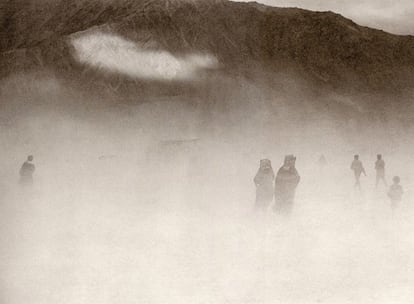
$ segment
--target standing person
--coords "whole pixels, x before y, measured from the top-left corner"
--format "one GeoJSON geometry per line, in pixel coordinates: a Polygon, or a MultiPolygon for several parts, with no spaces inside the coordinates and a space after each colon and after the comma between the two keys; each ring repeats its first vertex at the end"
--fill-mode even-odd
{"type": "Polygon", "coordinates": [[[402,199],[402,196],[404,192],[402,186],[398,183],[400,183],[400,177],[396,176],[393,179],[393,185],[390,186],[388,193],[388,197],[389,197],[391,202],[391,206],[393,213],[398,206],[402,199]]]}
{"type": "Polygon", "coordinates": [[[362,163],[359,159],[359,155],[354,155],[354,159],[351,165],[351,170],[355,171],[354,172],[355,178],[355,188],[357,188],[360,190],[361,190],[360,177],[363,172],[366,177],[366,173],[362,163]]]}
{"type": "Polygon", "coordinates": [[[299,184],[300,178],[295,166],[296,158],[292,155],[286,155],[283,166],[279,170],[276,177],[275,182],[275,200],[274,211],[284,214],[290,214],[293,206],[296,189],[298,184],[299,184]]]}
{"type": "Polygon", "coordinates": [[[326,158],[325,158],[324,154],[322,154],[319,159],[318,162],[319,168],[321,173],[324,173],[324,170],[326,166],[327,162],[326,158]]]}
{"type": "Polygon", "coordinates": [[[257,210],[261,210],[265,211],[273,200],[273,183],[275,176],[274,172],[271,165],[271,161],[267,159],[260,160],[260,166],[258,171],[254,179],[254,182],[256,186],[256,202],[255,207],[257,210]]]}
{"type": "Polygon", "coordinates": [[[31,155],[29,155],[27,159],[23,164],[20,169],[19,173],[20,177],[19,183],[22,185],[32,185],[33,183],[33,174],[35,170],[35,166],[33,163],[33,156],[31,155]]]}
{"type": "Polygon", "coordinates": [[[383,159],[381,154],[377,154],[377,159],[375,163],[376,177],[376,189],[381,179],[385,186],[387,186],[387,183],[385,179],[385,163],[383,159]]]}

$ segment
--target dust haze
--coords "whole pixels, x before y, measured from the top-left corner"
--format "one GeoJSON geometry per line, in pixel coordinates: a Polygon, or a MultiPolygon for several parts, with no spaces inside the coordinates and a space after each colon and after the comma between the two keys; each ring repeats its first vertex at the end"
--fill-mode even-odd
{"type": "MultiPolygon", "coordinates": [[[[320,97],[323,101],[330,100],[341,109],[341,115],[325,114],[312,98],[303,93],[279,94],[259,81],[225,76],[214,80],[215,88],[206,88],[201,97],[167,96],[139,97],[135,104],[124,104],[107,92],[97,95],[76,88],[50,73],[36,72],[10,76],[1,84],[1,142],[3,149],[1,161],[1,297],[3,303],[318,303],[405,303],[413,296],[411,287],[414,282],[412,222],[412,140],[409,128],[391,117],[368,120],[349,100],[335,96],[320,97]],[[275,171],[282,165],[284,154],[297,155],[297,169],[302,177],[291,217],[279,217],[270,210],[266,213],[254,212],[255,189],[253,179],[262,158],[271,158],[275,171]],[[392,215],[385,187],[374,188],[375,179],[374,162],[376,153],[382,153],[386,162],[388,183],[394,175],[399,175],[406,193],[399,209],[392,215]],[[36,167],[33,188],[21,188],[18,184],[18,169],[29,154],[33,154],[36,167]],[[353,175],[349,167],[354,154],[359,154],[369,174],[362,181],[363,192],[353,190],[353,175]],[[316,162],[322,153],[327,159],[327,167],[322,172],[316,162]]],[[[289,92],[301,92],[295,79],[283,83],[289,92]]]]}
{"type": "MultiPolygon", "coordinates": [[[[286,52],[273,52],[272,36],[303,34],[300,42],[314,25],[316,38],[328,28],[344,21],[332,15],[302,15],[315,23],[291,23],[256,40],[255,33],[246,34],[246,29],[235,26],[249,19],[226,19],[230,5],[215,10],[200,10],[193,23],[163,23],[170,18],[182,19],[176,10],[163,12],[165,2],[157,2],[153,15],[145,6],[135,13],[133,0],[125,15],[114,23],[105,17],[95,24],[102,12],[109,13],[114,7],[84,6],[89,1],[72,2],[58,10],[68,23],[62,25],[47,9],[27,11],[45,13],[49,22],[15,22],[23,17],[15,2],[7,2],[14,15],[4,34],[6,48],[0,63],[11,72],[0,74],[0,141],[2,148],[0,179],[0,302],[9,304],[32,303],[102,304],[155,303],[412,303],[414,278],[413,197],[413,109],[409,75],[395,72],[412,63],[409,37],[394,37],[361,30],[369,41],[384,41],[386,55],[360,46],[358,40],[343,54],[331,48],[332,44],[344,40],[321,40],[325,45],[308,51],[314,41],[288,44],[286,52]],[[256,188],[253,180],[263,159],[270,159],[275,173],[282,166],[285,155],[296,155],[296,167],[301,177],[291,215],[281,215],[272,210],[273,204],[264,212],[255,208],[256,188]],[[387,193],[393,177],[399,175],[404,192],[402,201],[394,211],[387,193]],[[33,155],[35,168],[32,185],[21,185],[19,170],[29,155],[33,155]],[[349,167],[355,154],[359,155],[368,175],[361,177],[362,191],[354,188],[354,174],[349,167]],[[374,164],[378,153],[385,159],[387,186],[380,184],[376,189],[374,164]],[[335,74],[328,74],[330,66],[318,60],[319,50],[336,66],[335,74]],[[346,85],[340,82],[353,70],[356,79],[346,85]],[[187,24],[194,24],[199,30],[184,36],[187,24]],[[367,93],[367,85],[357,81],[371,80],[375,92],[367,93]],[[45,28],[53,30],[61,30],[58,42],[53,32],[36,32],[45,28]],[[388,91],[377,92],[386,81],[392,82],[388,91]],[[285,55],[297,64],[293,69],[280,55],[285,55]],[[171,24],[176,26],[173,33],[162,33],[171,24]],[[326,166],[319,165],[321,154],[326,157],[326,166]],[[266,60],[260,57],[267,52],[274,54],[266,60]],[[216,29],[204,31],[205,22],[216,29]],[[297,33],[289,31],[292,25],[299,26],[297,33]],[[404,54],[408,59],[399,61],[398,54],[404,54]],[[140,26],[142,16],[149,19],[140,26]],[[372,63],[363,69],[365,60],[372,63]]],[[[280,1],[273,3],[268,4],[284,6],[298,5],[317,10],[335,10],[364,24],[399,33],[410,32],[409,2],[402,8],[385,1],[360,1],[358,5],[321,1],[280,1]]],[[[331,32],[336,37],[355,38],[351,33],[361,29],[352,25],[331,32]]],[[[237,10],[246,14],[269,14],[253,3],[253,10],[237,10]]],[[[60,1],[22,1],[23,6],[59,2],[60,1]]],[[[270,24],[271,19],[263,18],[258,33],[270,24]]],[[[293,12],[286,10],[274,18],[284,18],[293,12]]],[[[183,12],[194,12],[190,4],[183,12]]]]}

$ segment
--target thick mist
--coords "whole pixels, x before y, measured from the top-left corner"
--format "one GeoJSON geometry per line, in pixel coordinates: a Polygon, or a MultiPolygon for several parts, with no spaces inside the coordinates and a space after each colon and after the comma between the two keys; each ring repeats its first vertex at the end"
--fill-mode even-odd
{"type": "Polygon", "coordinates": [[[285,81],[283,93],[261,81],[221,76],[206,87],[201,97],[175,96],[139,96],[134,104],[123,103],[109,93],[96,94],[78,89],[47,72],[11,76],[1,83],[0,139],[2,146],[0,185],[1,246],[2,250],[0,296],[4,303],[318,303],[407,303],[412,296],[411,286],[414,282],[412,222],[412,141],[407,128],[395,117],[387,116],[382,120],[370,119],[354,100],[336,96],[311,97],[304,94],[296,80],[285,81]],[[254,211],[255,189],[253,178],[263,157],[271,159],[275,172],[282,165],[284,155],[294,153],[297,157],[297,168],[301,177],[293,212],[290,217],[280,217],[271,211],[260,213],[254,211]],[[394,175],[399,175],[405,192],[401,206],[392,214],[385,187],[381,185],[375,190],[374,162],[377,152],[384,155],[388,183],[394,175]],[[33,187],[23,188],[18,185],[18,170],[29,154],[34,155],[35,170],[33,187]],[[354,154],[359,154],[369,176],[362,178],[362,192],[353,189],[353,174],[349,168],[354,154]],[[321,153],[328,159],[324,171],[317,165],[321,153]]]}

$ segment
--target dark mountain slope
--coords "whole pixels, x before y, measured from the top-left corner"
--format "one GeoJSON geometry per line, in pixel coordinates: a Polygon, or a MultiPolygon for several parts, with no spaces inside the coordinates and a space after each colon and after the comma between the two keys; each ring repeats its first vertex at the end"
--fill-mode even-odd
{"type": "Polygon", "coordinates": [[[2,8],[1,47],[2,55],[1,64],[3,76],[14,71],[41,66],[76,75],[82,72],[83,67],[73,59],[73,50],[68,43],[68,35],[93,28],[117,33],[127,39],[137,42],[144,42],[152,48],[168,51],[177,56],[196,51],[212,54],[217,57],[224,71],[247,71],[254,67],[268,75],[274,73],[291,73],[321,88],[333,89],[340,92],[382,92],[403,93],[411,90],[414,85],[414,38],[410,36],[399,36],[360,26],[342,16],[329,12],[314,12],[292,8],[273,8],[255,3],[240,3],[225,1],[83,1],[63,1],[53,5],[36,4],[21,0],[5,2],[2,8]]]}

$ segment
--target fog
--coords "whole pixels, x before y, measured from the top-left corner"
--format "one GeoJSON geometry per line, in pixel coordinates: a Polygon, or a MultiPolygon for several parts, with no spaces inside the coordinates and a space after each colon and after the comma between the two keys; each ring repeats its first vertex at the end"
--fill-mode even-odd
{"type": "MultiPolygon", "coordinates": [[[[313,97],[275,95],[261,83],[222,76],[215,90],[206,90],[205,97],[192,100],[182,96],[139,97],[135,104],[122,103],[107,92],[99,95],[75,88],[48,72],[11,76],[1,84],[0,138],[3,150],[0,162],[1,227],[0,296],[3,303],[295,303],[409,303],[414,282],[412,186],[413,141],[396,119],[389,118],[382,123],[349,119],[356,114],[321,112],[313,97]],[[297,155],[297,168],[301,176],[293,212],[290,217],[281,217],[271,211],[260,213],[254,211],[255,189],[253,178],[263,157],[271,159],[275,172],[282,165],[284,154],[297,155]],[[384,186],[374,189],[375,178],[374,163],[377,152],[384,154],[388,183],[394,175],[400,175],[405,192],[401,206],[392,214],[384,186]],[[33,154],[36,167],[33,187],[18,186],[18,170],[29,154],[33,154]],[[363,192],[353,190],[353,175],[349,167],[353,156],[359,153],[369,175],[362,179],[363,192]],[[323,152],[329,162],[323,172],[318,166],[317,160],[323,152]]],[[[347,107],[351,113],[362,111],[349,100],[330,96],[336,107],[347,107]]]]}

